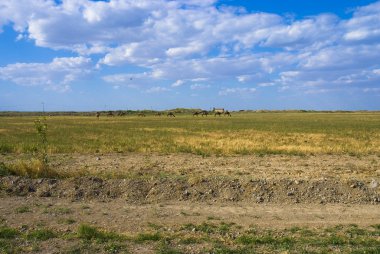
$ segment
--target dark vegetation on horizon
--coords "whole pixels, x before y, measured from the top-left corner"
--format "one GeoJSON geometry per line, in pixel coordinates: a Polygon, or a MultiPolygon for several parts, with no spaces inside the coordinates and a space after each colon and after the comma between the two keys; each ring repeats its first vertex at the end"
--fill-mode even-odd
{"type": "MultiPolygon", "coordinates": [[[[159,113],[165,114],[171,112],[178,114],[191,114],[198,111],[203,110],[199,108],[173,108],[175,109],[159,110],[150,110],[146,109],[140,110],[113,110],[91,111],[44,111],[46,112],[38,111],[0,111],[0,117],[3,116],[47,116],[45,115],[54,116],[94,116],[98,112],[104,116],[111,112],[116,116],[121,113],[125,116],[130,115],[137,115],[142,113],[146,115],[153,115],[159,113]]],[[[380,111],[362,110],[355,110],[351,111],[347,110],[306,110],[300,109],[278,110],[274,110],[260,109],[256,110],[250,109],[244,109],[240,110],[230,110],[231,113],[291,113],[356,113],[364,112],[375,113],[380,113],[380,111]]],[[[206,111],[212,112],[212,110],[208,110],[206,111]]]]}

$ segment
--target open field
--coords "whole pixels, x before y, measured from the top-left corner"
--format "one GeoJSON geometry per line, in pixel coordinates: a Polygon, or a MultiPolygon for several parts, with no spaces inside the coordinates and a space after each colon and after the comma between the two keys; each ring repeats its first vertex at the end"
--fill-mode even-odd
{"type": "Polygon", "coordinates": [[[284,205],[268,206],[238,203],[219,205],[200,203],[187,204],[179,202],[141,205],[129,204],[120,199],[109,202],[90,201],[76,202],[46,198],[28,199],[18,197],[16,198],[3,198],[0,207],[0,212],[3,218],[0,222],[0,251],[11,253],[39,252],[50,253],[222,253],[379,253],[380,224],[378,218],[378,211],[367,205],[354,206],[334,205],[329,206],[321,205],[294,206],[284,205]]]}
{"type": "Polygon", "coordinates": [[[380,113],[282,113],[239,113],[229,117],[194,117],[190,115],[179,115],[175,118],[149,116],[145,117],[130,116],[113,117],[59,116],[47,117],[47,149],[41,145],[41,133],[37,134],[35,124],[36,116],[0,117],[0,253],[380,253],[380,113]],[[46,151],[48,161],[43,163],[43,156],[46,151]]]}
{"type": "MultiPolygon", "coordinates": [[[[190,115],[179,115],[175,118],[149,116],[145,117],[128,116],[124,117],[101,117],[99,121],[95,117],[79,117],[59,116],[47,117],[48,133],[48,153],[82,153],[86,154],[101,153],[126,153],[130,152],[170,154],[177,153],[189,153],[201,155],[272,154],[296,154],[300,155],[311,154],[344,154],[357,155],[380,154],[380,113],[239,113],[230,118],[226,117],[194,117],[190,115]]],[[[34,151],[37,143],[34,125],[35,117],[0,117],[0,153],[25,153],[34,151]]]]}

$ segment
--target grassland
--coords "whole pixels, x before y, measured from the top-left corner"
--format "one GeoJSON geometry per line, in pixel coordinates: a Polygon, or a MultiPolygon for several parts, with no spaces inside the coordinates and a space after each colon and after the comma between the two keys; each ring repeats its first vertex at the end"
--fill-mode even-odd
{"type": "Polygon", "coordinates": [[[93,251],[97,253],[128,253],[147,248],[153,249],[150,253],[237,253],[358,253],[379,253],[379,243],[377,239],[380,235],[379,224],[368,228],[361,228],[356,225],[343,226],[339,225],[334,227],[321,229],[313,229],[297,227],[281,230],[265,230],[252,227],[247,230],[242,230],[240,226],[233,223],[214,222],[204,222],[198,225],[190,224],[182,225],[169,231],[159,225],[151,224],[152,228],[148,232],[131,235],[120,234],[113,232],[105,231],[93,226],[82,224],[73,232],[58,232],[47,228],[31,229],[25,226],[23,232],[15,228],[0,225],[0,251],[6,253],[36,252],[49,250],[46,245],[60,243],[60,253],[79,253],[93,251]]]}
{"type": "MultiPolygon", "coordinates": [[[[48,126],[48,154],[65,153],[78,153],[82,154],[105,153],[156,153],[160,154],[189,153],[201,155],[272,154],[306,155],[313,154],[339,154],[359,155],[380,154],[380,113],[371,112],[363,113],[284,113],[237,113],[230,117],[195,117],[183,114],[173,118],[151,116],[143,117],[132,116],[114,117],[102,117],[98,120],[95,116],[57,116],[47,117],[46,122],[48,126]]],[[[38,137],[35,129],[34,122],[38,117],[27,116],[21,117],[0,117],[0,153],[30,153],[37,150],[38,137]]]]}

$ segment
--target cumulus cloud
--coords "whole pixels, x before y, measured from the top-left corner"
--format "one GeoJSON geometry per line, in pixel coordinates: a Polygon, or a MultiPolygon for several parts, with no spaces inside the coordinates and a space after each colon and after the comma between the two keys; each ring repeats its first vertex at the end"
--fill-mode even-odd
{"type": "Polygon", "coordinates": [[[10,64],[4,67],[0,67],[0,79],[4,80],[8,80],[20,85],[27,86],[43,86],[47,88],[62,91],[70,89],[70,84],[79,78],[83,77],[91,72],[91,59],[83,57],[73,57],[69,58],[55,58],[51,63],[22,63],[10,64]]]}
{"type": "MultiPolygon", "coordinates": [[[[215,0],[138,0],[112,0],[108,1],[72,0],[53,1],[49,0],[8,0],[0,2],[0,28],[9,23],[19,33],[18,40],[29,39],[38,46],[61,50],[68,50],[79,54],[78,59],[88,59],[96,55],[98,67],[132,65],[149,69],[146,73],[132,74],[117,74],[104,76],[102,80],[117,86],[123,85],[134,86],[147,85],[156,79],[167,80],[167,86],[178,87],[188,82],[200,83],[200,79],[213,85],[222,80],[234,81],[245,84],[253,84],[262,88],[278,85],[278,91],[300,89],[310,92],[310,87],[318,87],[319,91],[329,91],[340,86],[373,87],[378,81],[378,73],[380,69],[380,1],[353,10],[351,17],[343,19],[331,14],[323,14],[292,20],[278,14],[243,11],[238,8],[218,7],[215,0]]],[[[54,61],[50,64],[24,64],[25,70],[34,70],[39,74],[45,66],[44,75],[16,75],[17,64],[1,67],[1,78],[20,84],[53,84],[61,86],[71,82],[86,72],[80,65],[78,73],[71,69],[65,74],[54,69],[54,61]]],[[[229,88],[220,90],[221,95],[236,93],[250,93],[255,91],[248,88],[229,88]]],[[[162,87],[152,87],[150,92],[159,91],[162,87]]]]}

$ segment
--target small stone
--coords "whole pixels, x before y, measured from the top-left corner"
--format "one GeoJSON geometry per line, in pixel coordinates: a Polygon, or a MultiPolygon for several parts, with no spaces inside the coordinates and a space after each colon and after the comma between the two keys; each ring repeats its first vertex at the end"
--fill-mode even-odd
{"type": "Polygon", "coordinates": [[[369,186],[369,187],[373,189],[377,188],[379,185],[379,183],[375,180],[373,178],[369,186]]]}
{"type": "Polygon", "coordinates": [[[264,198],[262,197],[257,197],[256,202],[258,203],[260,203],[264,202],[264,198]]]}

